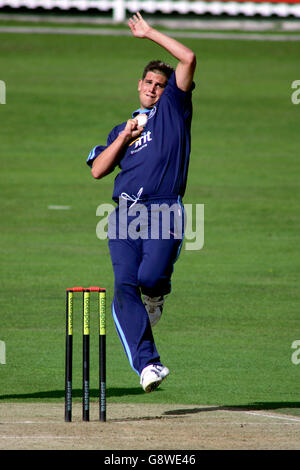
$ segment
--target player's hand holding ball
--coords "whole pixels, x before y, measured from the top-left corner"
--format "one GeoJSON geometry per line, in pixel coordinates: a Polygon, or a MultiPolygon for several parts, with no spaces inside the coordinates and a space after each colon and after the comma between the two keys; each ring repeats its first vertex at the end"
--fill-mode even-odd
{"type": "Polygon", "coordinates": [[[139,125],[138,118],[133,118],[135,119],[130,119],[128,120],[124,129],[123,132],[124,135],[128,141],[135,138],[139,136],[143,130],[143,126],[139,125]]]}
{"type": "Polygon", "coordinates": [[[138,122],[138,126],[141,127],[145,127],[146,124],[148,119],[146,114],[144,113],[140,113],[142,114],[139,114],[136,118],[138,122]]]}

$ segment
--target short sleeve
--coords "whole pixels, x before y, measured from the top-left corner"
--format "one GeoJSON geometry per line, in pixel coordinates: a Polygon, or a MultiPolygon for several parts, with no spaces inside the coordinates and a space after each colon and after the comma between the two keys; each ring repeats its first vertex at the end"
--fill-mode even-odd
{"type": "Polygon", "coordinates": [[[116,137],[115,132],[115,128],[109,133],[107,140],[107,144],[105,145],[98,145],[92,148],[92,149],[89,154],[87,159],[86,162],[89,167],[92,167],[93,163],[94,160],[114,141],[116,137]]]}
{"type": "Polygon", "coordinates": [[[190,89],[188,91],[184,91],[178,88],[176,81],[176,76],[174,71],[168,81],[166,88],[162,96],[164,99],[168,99],[172,100],[172,105],[177,107],[184,112],[188,111],[191,106],[192,96],[192,92],[195,87],[195,83],[193,82],[190,89]]]}

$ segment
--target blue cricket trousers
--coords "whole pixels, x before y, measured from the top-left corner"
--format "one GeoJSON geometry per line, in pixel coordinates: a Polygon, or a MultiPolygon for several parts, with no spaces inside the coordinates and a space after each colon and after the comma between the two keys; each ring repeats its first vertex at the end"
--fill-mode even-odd
{"type": "Polygon", "coordinates": [[[129,215],[133,210],[126,201],[126,220],[120,221],[120,205],[116,208],[109,220],[109,248],[115,277],[114,296],[112,306],[112,313],[116,328],[130,364],[134,371],[140,375],[143,368],[152,363],[160,364],[160,357],[156,348],[148,315],[142,300],[141,293],[153,297],[169,294],[171,290],[171,278],[174,264],[179,255],[183,237],[183,227],[184,217],[182,204],[173,200],[155,200],[156,208],[151,211],[152,207],[150,201],[135,206],[135,216],[129,215]],[[162,213],[157,208],[157,204],[163,204],[167,207],[175,209],[170,214],[170,221],[168,216],[164,223],[162,213]],[[154,231],[154,219],[159,222],[154,231]],[[177,217],[175,221],[174,211],[177,217]]]}

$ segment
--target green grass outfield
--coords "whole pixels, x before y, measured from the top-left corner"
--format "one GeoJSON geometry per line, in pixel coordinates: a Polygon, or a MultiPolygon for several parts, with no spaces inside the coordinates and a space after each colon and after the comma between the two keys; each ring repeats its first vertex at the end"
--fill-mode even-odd
{"type": "MultiPolygon", "coordinates": [[[[153,58],[171,59],[153,43],[128,37],[107,37],[0,34],[0,79],[5,81],[7,89],[6,105],[0,105],[1,200],[1,266],[0,339],[7,344],[7,365],[0,365],[0,400],[64,401],[64,381],[65,288],[75,285],[102,285],[108,288],[107,378],[108,402],[211,404],[277,409],[299,415],[300,405],[299,377],[300,366],[291,362],[293,340],[300,340],[299,247],[300,214],[299,209],[299,136],[300,106],[291,103],[291,83],[300,77],[299,59],[300,43],[243,41],[184,40],[197,53],[198,65],[195,81],[192,155],[185,203],[205,204],[205,246],[200,252],[183,250],[175,268],[172,293],[167,300],[163,317],[154,332],[162,360],[171,370],[170,378],[154,393],[147,396],[140,388],[136,374],[130,369],[113,324],[109,308],[113,293],[113,275],[106,241],[96,239],[96,207],[102,203],[111,203],[112,186],[115,173],[100,181],[93,180],[85,161],[91,147],[105,141],[107,134],[116,123],[126,120],[137,105],[137,82],[145,63],[153,58]],[[49,211],[48,205],[68,205],[70,211],[49,211]]],[[[80,400],[81,376],[81,303],[78,299],[78,317],[75,323],[74,383],[75,397],[80,400]]],[[[97,395],[97,333],[95,329],[92,338],[91,388],[93,401],[97,395]]]]}

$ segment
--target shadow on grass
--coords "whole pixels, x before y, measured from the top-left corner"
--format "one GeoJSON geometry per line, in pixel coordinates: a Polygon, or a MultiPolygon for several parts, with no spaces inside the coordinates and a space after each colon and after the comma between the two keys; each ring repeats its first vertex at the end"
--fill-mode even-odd
{"type": "Polygon", "coordinates": [[[246,405],[222,406],[212,406],[192,408],[191,409],[185,408],[174,410],[166,411],[163,415],[185,415],[205,412],[216,411],[223,411],[221,410],[230,411],[242,411],[269,410],[296,409],[300,409],[300,402],[257,402],[253,403],[250,403],[246,405]]]}
{"type": "MultiPolygon", "coordinates": [[[[193,408],[183,408],[165,411],[162,416],[174,416],[185,415],[215,411],[245,411],[266,410],[299,409],[299,415],[300,413],[300,402],[256,402],[243,405],[234,405],[212,406],[214,405],[201,406],[193,408]]],[[[57,400],[65,398],[65,390],[52,390],[50,391],[43,391],[30,393],[10,394],[0,395],[0,400],[47,400],[52,399],[57,400]]],[[[114,397],[135,396],[144,395],[144,391],[139,387],[123,388],[112,387],[107,389],[107,398],[114,397]]],[[[82,389],[72,389],[72,398],[82,398],[82,389]]],[[[99,389],[90,389],[90,397],[98,399],[99,395],[99,389]]],[[[157,389],[156,393],[161,392],[161,389],[157,389]]]]}
{"type": "MultiPolygon", "coordinates": [[[[0,400],[6,400],[17,399],[22,400],[26,399],[30,400],[49,399],[60,399],[65,397],[65,390],[52,390],[50,391],[42,391],[30,393],[8,394],[0,395],[0,400]]],[[[114,397],[122,397],[126,396],[141,395],[145,393],[140,387],[130,388],[122,388],[112,387],[107,389],[107,398],[114,397]]],[[[72,394],[73,398],[82,398],[82,389],[73,389],[72,394]]],[[[90,389],[90,398],[99,398],[99,389],[90,389]]]]}

